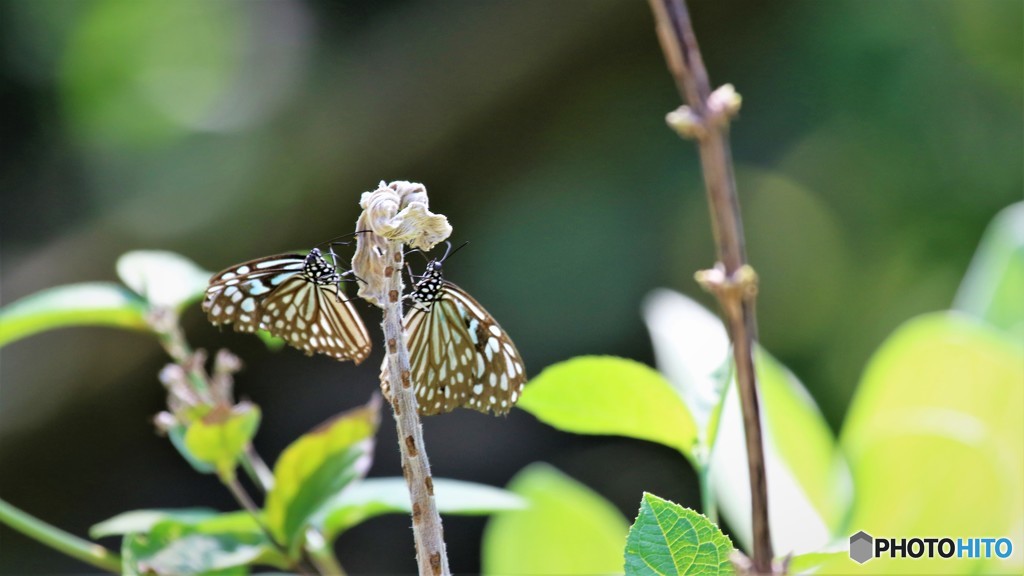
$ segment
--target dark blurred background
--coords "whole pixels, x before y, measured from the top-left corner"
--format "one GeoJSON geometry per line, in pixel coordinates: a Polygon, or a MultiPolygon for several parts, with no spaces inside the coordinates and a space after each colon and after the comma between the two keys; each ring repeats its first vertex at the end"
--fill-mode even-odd
{"type": "MultiPolygon", "coordinates": [[[[445,267],[448,276],[475,295],[513,335],[531,373],[577,354],[615,354],[651,362],[651,347],[638,311],[643,296],[655,287],[669,286],[708,302],[692,281],[693,272],[714,262],[696,150],[664,127],[664,114],[679,104],[655,39],[646,3],[619,1],[231,1],[11,0],[0,3],[0,210],[3,304],[59,283],[115,279],[114,264],[121,252],[140,248],[176,250],[212,270],[271,253],[305,248],[353,229],[359,195],[381,180],[408,179],[426,183],[435,209],[451,218],[455,241],[472,243],[445,267]]],[[[692,2],[696,30],[714,83],[733,82],[745,100],[732,139],[752,261],[763,279],[759,313],[763,343],[802,378],[834,428],[839,427],[864,363],[886,334],[913,314],[947,307],[988,219],[1022,195],[1024,3],[1013,0],[792,2],[692,2]]],[[[152,428],[150,418],[165,402],[155,374],[167,360],[152,337],[108,329],[74,329],[47,333],[9,345],[0,357],[0,487],[4,500],[83,536],[91,524],[128,509],[191,506],[236,507],[214,477],[197,475],[152,428]]],[[[518,410],[502,420],[462,411],[425,422],[435,475],[502,485],[530,461],[547,461],[600,492],[632,518],[643,490],[699,507],[693,473],[672,450],[637,441],[561,435],[518,410]]],[[[196,306],[183,319],[194,346],[231,348],[247,362],[236,389],[265,409],[256,447],[271,461],[293,439],[331,415],[365,401],[375,389],[381,350],[360,368],[288,350],[270,354],[257,339],[209,327],[196,306]]],[[[415,566],[407,516],[372,519],[340,538],[338,552],[349,572],[411,572],[415,566]]],[[[88,568],[0,527],[0,574],[86,572],[88,568]]],[[[483,519],[451,517],[445,520],[453,571],[477,572],[483,519]]],[[[393,427],[383,426],[372,476],[400,475],[393,427]]],[[[359,304],[376,337],[378,311],[359,304]]]]}

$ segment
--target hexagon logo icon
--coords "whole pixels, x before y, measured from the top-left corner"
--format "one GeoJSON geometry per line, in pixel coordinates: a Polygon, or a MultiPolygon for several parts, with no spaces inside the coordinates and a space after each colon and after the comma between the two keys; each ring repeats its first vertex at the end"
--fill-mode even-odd
{"type": "Polygon", "coordinates": [[[850,537],[849,544],[849,550],[850,558],[858,563],[862,564],[873,558],[873,537],[863,531],[859,531],[850,537]]]}

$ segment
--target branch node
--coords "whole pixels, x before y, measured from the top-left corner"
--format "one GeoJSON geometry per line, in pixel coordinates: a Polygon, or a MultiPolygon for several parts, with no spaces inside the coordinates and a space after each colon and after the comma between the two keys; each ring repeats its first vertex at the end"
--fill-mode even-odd
{"type": "Polygon", "coordinates": [[[694,276],[699,285],[706,291],[713,294],[721,301],[752,301],[756,298],[758,291],[758,277],[756,271],[748,264],[744,264],[731,275],[727,273],[723,264],[719,261],[713,268],[696,272],[694,276]]]}
{"type": "Polygon", "coordinates": [[[704,120],[688,106],[683,105],[666,115],[666,123],[680,136],[685,139],[699,140],[707,135],[707,130],[704,124],[704,120]]]}
{"type": "Polygon", "coordinates": [[[732,118],[736,117],[741,107],[742,102],[742,98],[740,94],[736,92],[733,84],[724,84],[712,92],[707,99],[707,103],[708,117],[709,121],[717,125],[727,125],[732,118]]]}

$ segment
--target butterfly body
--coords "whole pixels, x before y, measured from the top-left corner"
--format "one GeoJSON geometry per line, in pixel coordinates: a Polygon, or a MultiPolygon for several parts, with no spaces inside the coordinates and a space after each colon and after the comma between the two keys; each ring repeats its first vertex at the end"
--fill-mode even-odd
{"type": "Polygon", "coordinates": [[[231,324],[237,332],[253,332],[262,328],[308,354],[322,353],[339,360],[352,360],[358,364],[369,355],[370,343],[365,327],[351,304],[343,300],[340,285],[342,279],[335,266],[327,261],[319,249],[315,248],[306,255],[294,254],[277,255],[254,260],[225,270],[212,277],[202,307],[214,325],[231,324]]]}
{"type": "MultiPolygon", "coordinates": [[[[443,279],[440,260],[432,260],[417,281],[409,296],[412,303],[404,321],[410,353],[412,379],[416,386],[419,413],[427,415],[449,412],[460,406],[487,413],[506,414],[518,399],[526,378],[522,360],[512,341],[492,316],[470,295],[454,284],[443,279]]],[[[384,379],[385,393],[389,392],[384,379]]]]}

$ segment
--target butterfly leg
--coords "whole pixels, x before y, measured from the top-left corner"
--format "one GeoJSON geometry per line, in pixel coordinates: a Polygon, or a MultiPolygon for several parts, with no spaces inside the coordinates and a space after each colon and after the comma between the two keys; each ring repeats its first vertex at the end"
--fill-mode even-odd
{"type": "Polygon", "coordinates": [[[347,299],[343,299],[342,296],[343,292],[342,287],[342,282],[360,282],[367,283],[363,279],[355,275],[353,270],[349,270],[339,275],[336,285],[336,298],[338,302],[349,302],[357,298],[347,299]],[[352,276],[352,278],[345,278],[348,276],[352,276]]]}

